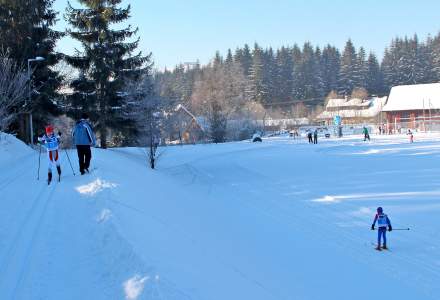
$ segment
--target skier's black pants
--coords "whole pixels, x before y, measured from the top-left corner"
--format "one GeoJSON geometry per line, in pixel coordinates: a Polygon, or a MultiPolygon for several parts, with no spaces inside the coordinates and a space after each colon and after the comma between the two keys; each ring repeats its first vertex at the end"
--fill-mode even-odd
{"type": "Polygon", "coordinates": [[[80,172],[84,174],[84,170],[89,168],[91,159],[91,149],[89,145],[77,145],[77,153],[78,155],[80,172]]]}
{"type": "Polygon", "coordinates": [[[313,143],[316,144],[318,143],[318,139],[317,136],[314,136],[314,138],[313,143]]]}

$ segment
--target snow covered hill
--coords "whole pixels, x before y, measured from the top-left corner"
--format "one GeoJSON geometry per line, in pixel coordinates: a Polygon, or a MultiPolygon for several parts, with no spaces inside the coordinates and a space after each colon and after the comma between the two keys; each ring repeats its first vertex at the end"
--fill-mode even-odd
{"type": "MultiPolygon", "coordinates": [[[[74,177],[63,150],[62,155],[63,179],[47,187],[45,180],[46,161],[43,153],[40,181],[36,181],[39,154],[9,136],[0,140],[0,299],[302,299],[372,299],[379,296],[385,299],[440,299],[440,190],[439,135],[415,135],[416,143],[409,144],[406,136],[373,137],[371,142],[363,143],[360,137],[324,140],[318,146],[284,137],[269,139],[257,144],[247,142],[162,148],[157,171],[148,170],[144,149],[132,148],[104,150],[93,149],[92,174],[74,177]],[[376,234],[369,229],[377,206],[383,206],[395,228],[411,227],[411,231],[392,231],[388,235],[390,251],[374,251],[376,234]]],[[[76,154],[72,149],[69,153],[77,172],[76,154]]]]}

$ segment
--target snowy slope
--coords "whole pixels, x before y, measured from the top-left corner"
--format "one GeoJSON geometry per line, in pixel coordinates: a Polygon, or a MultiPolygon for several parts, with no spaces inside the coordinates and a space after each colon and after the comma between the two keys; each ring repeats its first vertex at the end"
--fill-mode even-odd
{"type": "MultiPolygon", "coordinates": [[[[0,144],[0,152],[16,153],[19,162],[0,158],[0,299],[337,299],[371,299],[379,295],[392,299],[440,299],[440,222],[437,216],[440,210],[439,165],[440,147],[437,135],[416,135],[414,144],[408,144],[406,136],[376,137],[369,143],[362,143],[360,137],[326,140],[316,146],[282,137],[269,139],[258,145],[249,142],[162,148],[157,171],[148,170],[143,150],[136,148],[105,150],[94,149],[93,172],[89,175],[74,177],[62,152],[63,180],[48,187],[35,179],[38,154],[19,143],[0,144]],[[395,231],[388,234],[390,252],[374,251],[375,232],[369,231],[375,208],[382,205],[396,228],[412,227],[410,231],[395,231]]],[[[75,153],[71,150],[70,157],[75,161],[75,153]]]]}

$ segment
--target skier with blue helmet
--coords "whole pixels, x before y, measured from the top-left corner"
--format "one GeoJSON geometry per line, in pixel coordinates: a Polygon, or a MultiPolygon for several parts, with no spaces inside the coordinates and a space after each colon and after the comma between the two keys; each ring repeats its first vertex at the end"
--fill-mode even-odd
{"type": "Polygon", "coordinates": [[[386,234],[387,228],[388,226],[388,231],[392,231],[392,226],[390,221],[387,215],[383,213],[383,209],[382,207],[378,207],[377,209],[377,213],[374,219],[374,221],[371,227],[371,230],[375,230],[375,226],[377,221],[378,229],[378,243],[376,249],[377,250],[379,250],[384,249],[384,250],[388,249],[386,243],[386,234]],[[383,243],[381,249],[381,241],[383,237],[383,243]]]}

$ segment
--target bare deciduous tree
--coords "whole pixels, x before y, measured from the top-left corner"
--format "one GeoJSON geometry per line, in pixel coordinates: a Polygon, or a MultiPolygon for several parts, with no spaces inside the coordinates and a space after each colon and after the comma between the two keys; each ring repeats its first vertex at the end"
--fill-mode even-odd
{"type": "Polygon", "coordinates": [[[351,98],[354,98],[364,100],[368,99],[368,91],[364,88],[355,88],[352,92],[351,94],[351,98]]]}
{"type": "Polygon", "coordinates": [[[156,160],[158,156],[156,150],[160,143],[160,136],[162,115],[161,110],[161,100],[159,96],[155,95],[149,74],[147,74],[137,81],[128,82],[125,89],[126,100],[123,106],[125,116],[130,119],[134,119],[136,123],[138,135],[138,141],[140,145],[148,147],[148,158],[150,167],[154,170],[156,160]]]}
{"type": "Polygon", "coordinates": [[[225,142],[227,135],[228,121],[232,119],[238,120],[243,117],[243,109],[246,103],[245,92],[246,80],[242,70],[237,65],[227,66],[217,66],[213,65],[205,70],[201,76],[195,81],[192,97],[192,108],[195,113],[203,116],[208,120],[211,136],[213,142],[225,142]]]}
{"type": "Polygon", "coordinates": [[[26,98],[28,90],[28,75],[22,66],[20,66],[6,55],[6,54],[0,54],[0,131],[6,131],[10,125],[17,117],[19,113],[24,111],[23,104],[26,98]]]}

